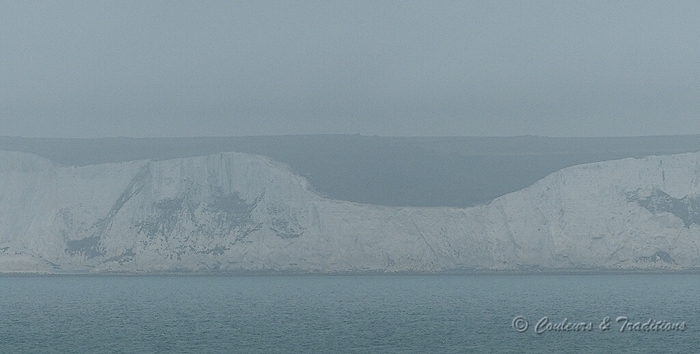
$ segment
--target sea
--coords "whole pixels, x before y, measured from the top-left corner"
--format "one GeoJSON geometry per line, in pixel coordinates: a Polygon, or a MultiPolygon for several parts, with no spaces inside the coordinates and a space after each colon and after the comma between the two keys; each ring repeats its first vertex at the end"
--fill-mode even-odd
{"type": "Polygon", "coordinates": [[[0,353],[594,353],[695,353],[700,351],[700,274],[560,274],[556,275],[507,275],[235,276],[0,276],[0,353]]]}

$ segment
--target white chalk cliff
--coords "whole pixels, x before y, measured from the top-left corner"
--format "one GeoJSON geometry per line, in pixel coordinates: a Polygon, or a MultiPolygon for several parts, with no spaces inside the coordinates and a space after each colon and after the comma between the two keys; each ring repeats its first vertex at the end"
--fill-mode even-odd
{"type": "Polygon", "coordinates": [[[0,272],[75,273],[114,272],[219,272],[274,271],[315,272],[414,271],[425,272],[459,270],[682,269],[700,267],[700,153],[618,160],[575,166],[550,175],[526,189],[497,198],[488,204],[466,209],[448,208],[382,207],[327,199],[313,192],[306,181],[282,165],[261,156],[234,153],[159,161],[138,161],[80,167],[58,166],[34,154],[0,151],[0,272]]]}

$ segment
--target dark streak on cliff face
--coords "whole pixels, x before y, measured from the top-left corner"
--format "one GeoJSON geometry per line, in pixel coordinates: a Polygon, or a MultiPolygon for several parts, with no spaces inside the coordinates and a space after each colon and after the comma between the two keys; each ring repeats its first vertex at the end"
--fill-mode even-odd
{"type": "Polygon", "coordinates": [[[236,234],[235,241],[242,241],[254,231],[260,229],[261,225],[256,224],[252,218],[252,212],[257,206],[259,198],[247,204],[236,192],[229,195],[219,197],[206,205],[204,209],[212,215],[212,223],[225,234],[236,234]]]}
{"type": "Polygon", "coordinates": [[[110,210],[105,217],[96,222],[91,228],[93,231],[92,235],[78,240],[70,240],[66,242],[66,250],[69,254],[74,255],[82,254],[89,259],[102,256],[106,253],[100,242],[103,235],[107,233],[112,224],[114,219],[123,206],[134,196],[140,192],[150,179],[150,168],[146,164],[132,179],[129,184],[112,206],[110,210]]]}
{"type": "Polygon", "coordinates": [[[77,240],[71,240],[66,242],[66,250],[69,254],[74,255],[84,255],[89,259],[105,255],[104,249],[100,247],[100,236],[92,236],[77,240]]]}
{"type": "Polygon", "coordinates": [[[640,257],[636,260],[646,262],[657,262],[661,261],[670,264],[674,264],[675,262],[671,256],[666,252],[662,251],[657,251],[657,252],[650,256],[642,257],[640,257]]]}
{"type": "Polygon", "coordinates": [[[655,188],[648,196],[640,196],[639,191],[627,194],[628,201],[636,202],[641,206],[655,214],[665,212],[670,213],[682,220],[687,229],[693,224],[700,225],[700,198],[688,196],[679,199],[672,197],[663,191],[655,188]]]}

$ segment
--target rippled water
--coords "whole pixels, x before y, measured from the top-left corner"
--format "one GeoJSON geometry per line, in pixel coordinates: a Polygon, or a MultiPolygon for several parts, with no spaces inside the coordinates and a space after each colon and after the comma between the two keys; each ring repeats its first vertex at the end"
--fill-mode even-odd
{"type": "Polygon", "coordinates": [[[700,346],[700,275],[679,275],[407,276],[298,276],[276,277],[0,277],[0,353],[351,353],[588,352],[695,352],[700,346]],[[620,332],[620,324],[614,321],[619,316],[626,316],[633,322],[649,320],[686,323],[686,331],[620,332]],[[535,333],[535,324],[545,315],[553,322],[592,322],[592,331],[535,333]],[[530,324],[525,332],[520,333],[511,326],[515,316],[523,316],[530,324]],[[599,325],[605,317],[611,317],[609,331],[600,330],[599,325]]]}

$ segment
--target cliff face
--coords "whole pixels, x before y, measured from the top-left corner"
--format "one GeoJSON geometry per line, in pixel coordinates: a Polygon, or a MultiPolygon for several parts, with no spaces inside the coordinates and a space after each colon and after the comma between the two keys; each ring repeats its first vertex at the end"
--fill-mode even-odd
{"type": "Polygon", "coordinates": [[[232,153],[159,161],[139,161],[78,167],[59,167],[40,157],[26,153],[0,152],[0,272],[81,273],[111,271],[139,272],[242,271],[356,272],[367,271],[430,271],[472,269],[576,269],[581,268],[644,269],[700,267],[700,153],[621,160],[576,166],[554,173],[527,188],[474,208],[403,208],[374,206],[327,199],[312,192],[305,180],[279,164],[260,156],[232,153]]]}

